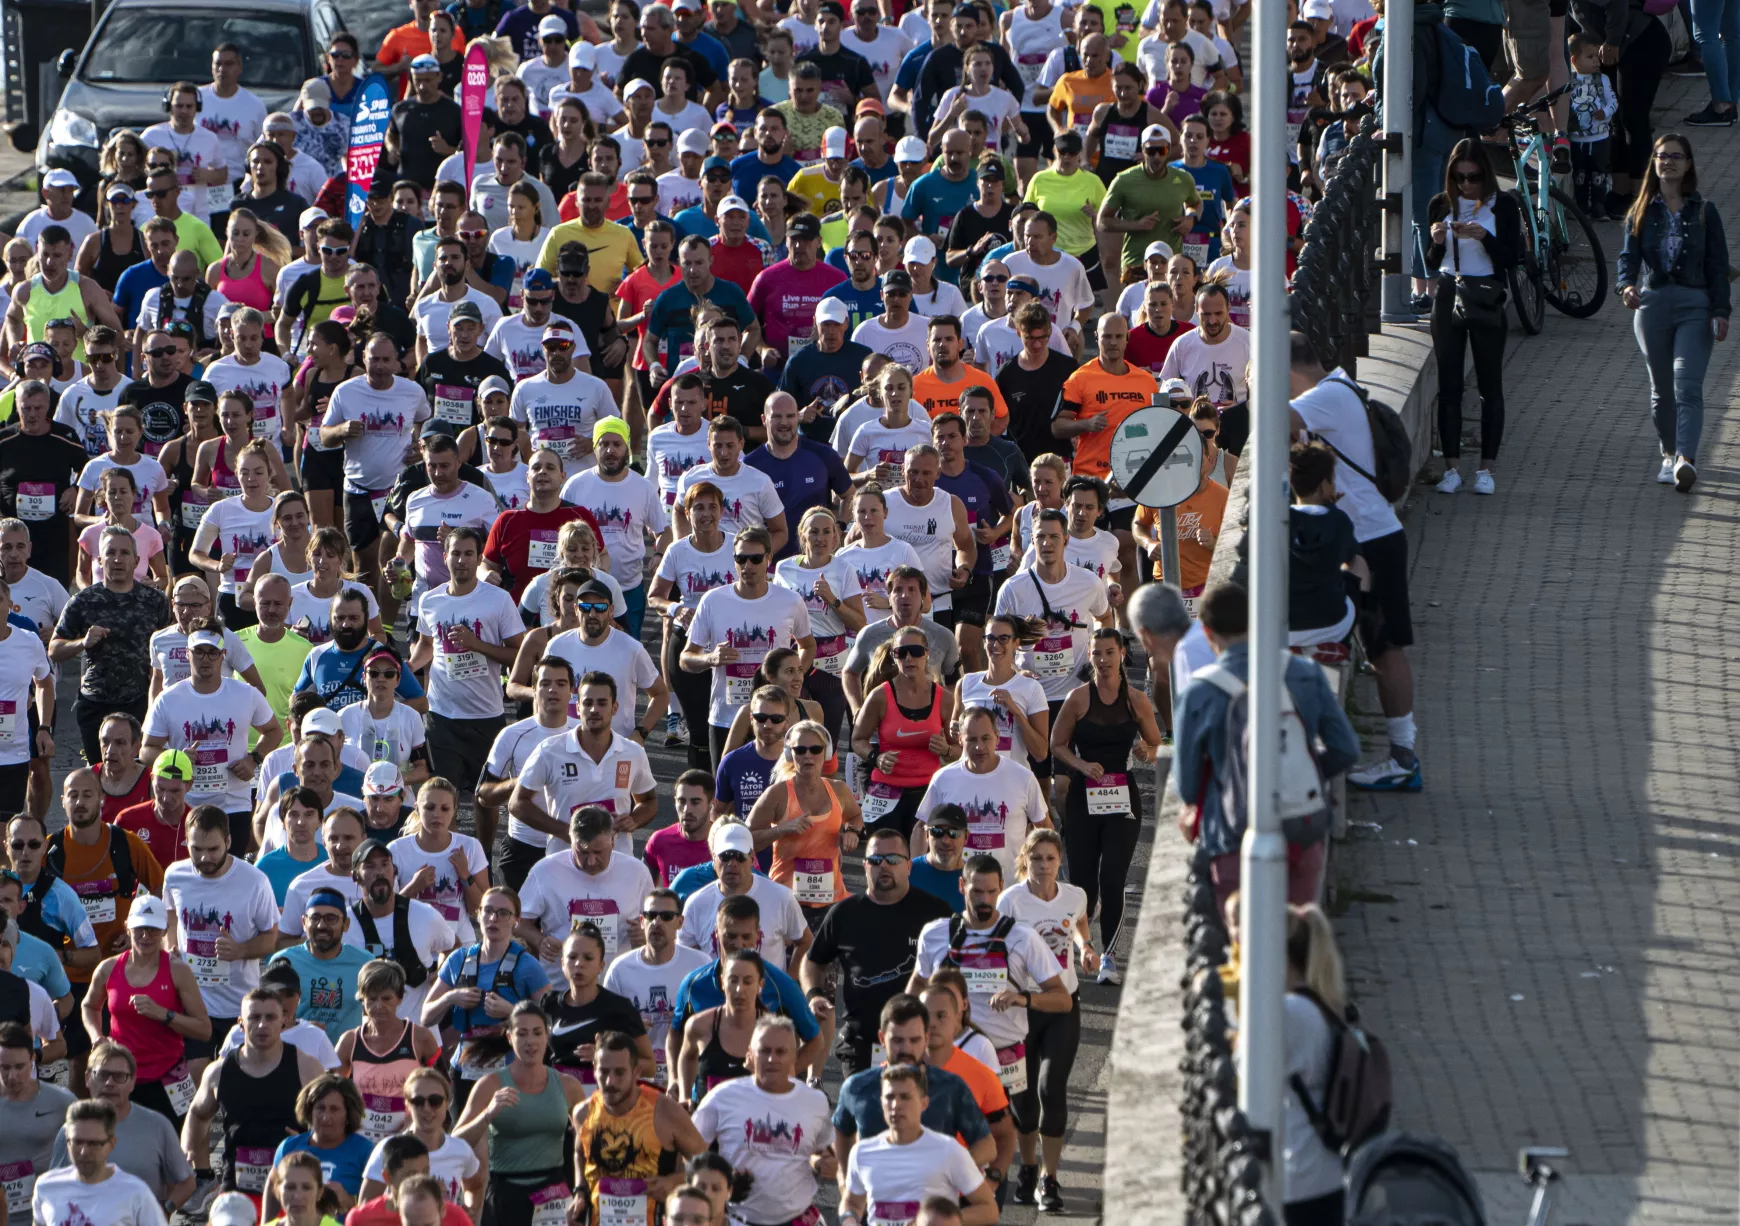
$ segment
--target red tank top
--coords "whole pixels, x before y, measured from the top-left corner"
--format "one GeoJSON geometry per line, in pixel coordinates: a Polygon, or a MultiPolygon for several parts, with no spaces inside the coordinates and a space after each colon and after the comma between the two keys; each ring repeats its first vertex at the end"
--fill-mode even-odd
{"type": "Polygon", "coordinates": [[[925,786],[942,765],[940,758],[928,748],[930,737],[943,731],[941,708],[942,686],[933,683],[929,707],[924,716],[915,720],[904,714],[898,705],[891,681],[883,684],[885,709],[878,727],[877,740],[879,752],[897,752],[899,756],[896,771],[884,774],[879,768],[873,771],[871,780],[904,788],[925,786]]]}
{"type": "Polygon", "coordinates": [[[234,491],[239,494],[241,488],[239,478],[226,460],[226,438],[220,437],[218,447],[214,456],[211,477],[211,485],[220,489],[234,491]]]}
{"type": "Polygon", "coordinates": [[[165,1023],[145,1018],[131,1004],[132,995],[143,994],[165,1009],[181,1012],[182,1001],[172,979],[170,955],[166,952],[161,953],[157,974],[142,990],[127,982],[126,969],[132,955],[130,950],[120,954],[106,984],[106,1002],[110,1017],[110,1038],[133,1053],[137,1064],[137,1082],[141,1084],[159,1081],[182,1061],[185,1050],[184,1040],[165,1023]]]}

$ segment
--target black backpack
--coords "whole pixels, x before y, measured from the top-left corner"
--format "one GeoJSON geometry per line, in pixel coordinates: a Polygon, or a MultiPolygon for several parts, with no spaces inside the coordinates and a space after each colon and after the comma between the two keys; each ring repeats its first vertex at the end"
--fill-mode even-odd
{"type": "Polygon", "coordinates": [[[405,973],[406,987],[413,990],[422,986],[429,978],[430,968],[422,962],[410,933],[410,899],[396,897],[394,904],[393,943],[390,950],[381,940],[377,924],[365,903],[359,900],[351,905],[352,914],[359,926],[365,948],[371,955],[396,961],[405,973]]]}
{"type": "Polygon", "coordinates": [[[1344,1179],[1347,1226],[1484,1226],[1485,1220],[1479,1189],[1451,1146],[1439,1139],[1394,1132],[1375,1139],[1360,1149],[1349,1165],[1344,1179]]]}
{"type": "Polygon", "coordinates": [[[1387,1052],[1381,1041],[1361,1029],[1351,1007],[1347,1020],[1328,1007],[1310,989],[1296,989],[1294,993],[1311,1001],[1318,1008],[1330,1031],[1331,1045],[1325,1093],[1321,1104],[1313,1101],[1302,1077],[1296,1074],[1289,1081],[1290,1088],[1325,1146],[1347,1162],[1355,1151],[1387,1128],[1393,1101],[1392,1077],[1387,1052]]]}
{"type": "Polygon", "coordinates": [[[1386,403],[1371,398],[1365,389],[1350,379],[1334,377],[1334,381],[1353,389],[1365,409],[1372,439],[1375,472],[1367,470],[1353,461],[1326,439],[1321,439],[1345,465],[1372,483],[1384,498],[1392,504],[1402,501],[1411,485],[1415,472],[1412,456],[1412,443],[1399,413],[1386,403]]]}

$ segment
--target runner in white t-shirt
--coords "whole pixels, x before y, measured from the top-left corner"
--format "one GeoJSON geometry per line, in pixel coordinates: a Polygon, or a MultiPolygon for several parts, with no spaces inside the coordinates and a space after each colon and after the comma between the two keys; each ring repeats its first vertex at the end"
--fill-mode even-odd
{"type": "Polygon", "coordinates": [[[247,841],[252,810],[251,789],[260,760],[280,742],[284,730],[265,695],[247,682],[226,676],[225,641],[217,630],[198,625],[187,638],[191,677],[158,693],[146,713],[142,759],[149,765],[164,748],[184,751],[192,761],[193,779],[186,799],[190,807],[212,803],[231,816],[234,838],[247,841]],[[260,737],[253,751],[248,749],[251,730],[260,737]]]}
{"type": "Polygon", "coordinates": [[[921,1116],[928,1101],[926,1064],[885,1064],[881,1078],[881,1101],[888,1130],[855,1144],[848,1159],[842,1211],[853,1215],[865,1226],[914,1226],[924,1200],[935,1195],[955,1203],[966,1199],[968,1209],[990,1214],[980,1220],[996,1221],[995,1192],[966,1148],[955,1138],[922,1127],[921,1116]]]}
{"type": "MultiPolygon", "coordinates": [[[[997,719],[985,716],[983,707],[963,712],[957,724],[966,749],[962,759],[945,765],[932,778],[917,808],[916,821],[921,826],[939,805],[956,804],[964,810],[968,824],[964,855],[988,854],[999,860],[1006,879],[1014,879],[1015,855],[1031,828],[1052,826],[1048,800],[1036,774],[1026,765],[1017,763],[999,754],[997,719]]],[[[914,836],[914,855],[923,854],[920,841],[914,836]]]]}
{"type": "Polygon", "coordinates": [[[1108,625],[1113,621],[1106,582],[1087,570],[1069,565],[1064,556],[1065,530],[1056,520],[1043,516],[1034,524],[1034,541],[1038,560],[1033,567],[1019,570],[1003,584],[996,603],[996,614],[1014,614],[1041,622],[1043,637],[1020,653],[1020,668],[1040,681],[1051,704],[1060,705],[1077,683],[1076,677],[1089,654],[1093,624],[1108,625]]]}
{"type": "Polygon", "coordinates": [[[232,855],[228,826],[193,813],[189,818],[188,859],[172,864],[164,874],[163,897],[169,911],[169,943],[192,967],[212,1024],[212,1040],[190,1047],[190,1059],[208,1057],[240,1014],[242,997],[259,984],[260,960],[276,950],[279,910],[269,878],[260,869],[232,855]]]}
{"type": "MultiPolygon", "coordinates": [[[[540,956],[546,968],[559,969],[562,945],[575,920],[591,921],[599,928],[609,960],[640,942],[639,908],[653,884],[650,873],[642,861],[613,849],[617,838],[610,817],[589,804],[582,804],[570,827],[571,847],[540,862],[527,877],[522,893],[522,917],[515,934],[540,956]]],[[[573,738],[566,736],[546,742],[534,753],[534,759],[550,747],[573,738]]],[[[649,770],[644,783],[650,795],[653,786],[649,770]]]]}

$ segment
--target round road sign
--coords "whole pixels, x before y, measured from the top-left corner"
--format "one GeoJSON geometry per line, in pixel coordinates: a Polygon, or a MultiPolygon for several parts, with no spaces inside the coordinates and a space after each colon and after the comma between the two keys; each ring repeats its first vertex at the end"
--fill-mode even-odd
{"type": "Polygon", "coordinates": [[[1176,507],[1196,492],[1200,485],[1203,442],[1188,416],[1169,407],[1155,405],[1134,412],[1117,426],[1110,446],[1110,461],[1114,490],[1142,505],[1154,508],[1176,507]]]}

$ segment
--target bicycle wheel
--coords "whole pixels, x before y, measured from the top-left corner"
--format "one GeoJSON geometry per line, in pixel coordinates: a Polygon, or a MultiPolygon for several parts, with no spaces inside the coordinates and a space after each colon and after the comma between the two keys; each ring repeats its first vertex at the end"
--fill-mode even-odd
{"type": "Polygon", "coordinates": [[[1524,217],[1523,234],[1523,259],[1508,274],[1509,287],[1520,325],[1526,335],[1536,335],[1543,329],[1545,305],[1540,267],[1533,250],[1532,231],[1527,210],[1521,208],[1521,195],[1514,191],[1509,194],[1516,199],[1524,217]]]}
{"type": "Polygon", "coordinates": [[[1574,318],[1588,318],[1600,310],[1606,296],[1608,272],[1601,244],[1589,221],[1571,198],[1555,186],[1551,188],[1544,212],[1549,236],[1548,265],[1543,271],[1542,288],[1546,298],[1561,313],[1574,318]]]}

